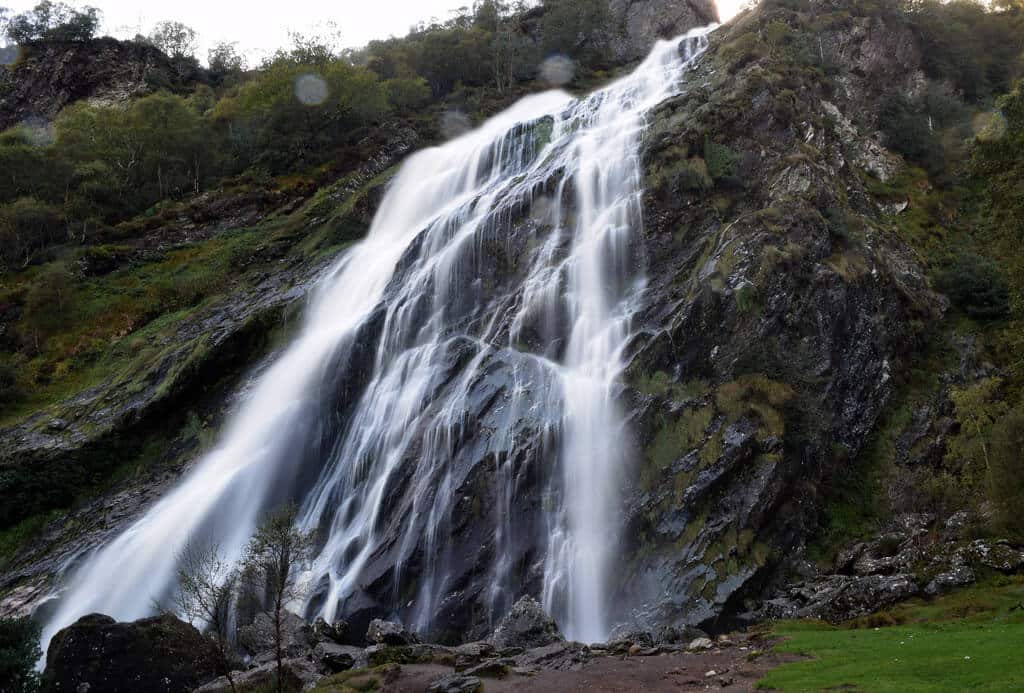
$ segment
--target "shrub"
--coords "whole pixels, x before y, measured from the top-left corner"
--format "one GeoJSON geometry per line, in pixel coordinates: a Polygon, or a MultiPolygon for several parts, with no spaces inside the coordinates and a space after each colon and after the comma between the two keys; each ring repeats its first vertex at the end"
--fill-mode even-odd
{"type": "Polygon", "coordinates": [[[431,89],[426,80],[420,77],[401,77],[387,80],[384,84],[390,104],[400,112],[411,111],[421,107],[428,103],[431,97],[431,89]]]}
{"type": "Polygon", "coordinates": [[[903,155],[909,160],[919,165],[930,173],[940,172],[945,167],[945,157],[940,141],[935,135],[929,123],[928,115],[918,106],[902,95],[894,93],[882,103],[879,118],[879,128],[882,132],[887,147],[903,155]]]}
{"type": "Polygon", "coordinates": [[[1024,410],[1016,408],[997,420],[992,429],[991,439],[992,451],[988,473],[989,494],[994,506],[994,521],[998,530],[1010,532],[1017,537],[1024,537],[1024,518],[1019,510],[1024,507],[1024,457],[1020,454],[1024,447],[1024,410]]]}
{"type": "Polygon", "coordinates": [[[39,689],[39,677],[34,667],[36,662],[42,655],[40,647],[40,628],[29,617],[21,618],[0,618],[0,683],[3,693],[33,693],[39,689]]]}
{"type": "Polygon", "coordinates": [[[992,261],[972,253],[964,253],[956,256],[948,266],[939,274],[937,284],[939,289],[948,295],[952,302],[971,317],[980,320],[994,320],[1006,317],[1010,311],[1009,291],[1005,280],[992,261]]]}
{"type": "Polygon", "coordinates": [[[704,145],[704,159],[707,165],[708,172],[713,179],[717,180],[735,178],[740,158],[739,154],[728,146],[715,143],[705,136],[704,145]]]}
{"type": "Polygon", "coordinates": [[[0,256],[5,264],[11,265],[24,261],[35,251],[58,240],[66,234],[64,223],[59,211],[53,206],[30,197],[25,197],[0,207],[0,256]]]}

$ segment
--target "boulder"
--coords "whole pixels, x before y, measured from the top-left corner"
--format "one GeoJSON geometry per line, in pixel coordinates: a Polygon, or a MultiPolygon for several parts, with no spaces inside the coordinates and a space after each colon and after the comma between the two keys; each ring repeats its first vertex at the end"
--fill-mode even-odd
{"type": "Polygon", "coordinates": [[[169,614],[123,623],[101,614],[91,614],[83,617],[54,636],[47,651],[46,666],[42,679],[42,690],[46,693],[78,693],[82,691],[110,693],[135,693],[141,691],[156,693],[175,693],[193,689],[218,674],[218,655],[213,643],[192,626],[169,614]]]}
{"type": "MultiPolygon", "coordinates": [[[[252,623],[238,629],[238,644],[247,654],[258,656],[275,652],[275,632],[273,615],[262,611],[255,618],[252,623]]],[[[286,610],[282,614],[282,649],[286,657],[295,657],[303,655],[312,648],[312,629],[300,616],[286,610]]]]}
{"type": "Polygon", "coordinates": [[[321,617],[317,617],[314,621],[311,628],[311,639],[314,644],[326,641],[333,642],[339,644],[345,644],[345,637],[347,633],[347,622],[340,620],[330,623],[321,617]]]}
{"type": "Polygon", "coordinates": [[[534,648],[560,642],[564,640],[554,620],[546,613],[541,605],[533,597],[526,595],[515,603],[508,614],[500,621],[494,632],[488,640],[496,647],[500,649],[511,647],[534,648]]]}
{"type": "Polygon", "coordinates": [[[399,646],[415,644],[419,642],[418,638],[413,634],[407,631],[403,625],[379,619],[375,619],[370,622],[366,636],[368,642],[384,645],[399,646]]]}
{"type": "Polygon", "coordinates": [[[353,668],[359,668],[367,666],[367,659],[364,650],[357,647],[342,645],[332,642],[324,641],[319,643],[314,647],[313,654],[314,660],[320,663],[322,669],[330,673],[335,673],[353,668]]]}
{"type": "Polygon", "coordinates": [[[957,587],[967,586],[976,580],[973,570],[969,566],[963,565],[953,567],[948,571],[937,574],[926,586],[924,590],[925,594],[932,596],[937,596],[948,592],[957,587]]]}
{"type": "Polygon", "coordinates": [[[699,637],[690,642],[687,649],[693,651],[713,649],[714,644],[708,637],[699,637]]]}

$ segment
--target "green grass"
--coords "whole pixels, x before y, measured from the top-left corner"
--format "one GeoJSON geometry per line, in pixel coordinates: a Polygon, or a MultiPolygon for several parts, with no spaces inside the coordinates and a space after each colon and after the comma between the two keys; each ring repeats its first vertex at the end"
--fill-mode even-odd
{"type": "Polygon", "coordinates": [[[818,622],[795,622],[780,624],[771,633],[786,639],[776,646],[776,651],[803,655],[811,658],[780,666],[759,682],[758,688],[792,692],[847,688],[863,692],[900,693],[979,690],[984,691],[1024,691],[1024,609],[1016,608],[1024,599],[1024,579],[1019,576],[1007,585],[982,585],[929,602],[914,600],[878,615],[844,626],[832,626],[818,622]],[[886,627],[855,627],[888,621],[900,624],[886,627]]]}

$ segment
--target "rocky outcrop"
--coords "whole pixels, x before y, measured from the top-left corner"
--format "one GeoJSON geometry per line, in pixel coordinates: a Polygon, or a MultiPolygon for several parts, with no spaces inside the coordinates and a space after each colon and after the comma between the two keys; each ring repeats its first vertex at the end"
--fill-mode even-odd
{"type": "Polygon", "coordinates": [[[974,583],[979,575],[995,572],[1010,575],[1024,572],[1024,548],[1015,546],[1004,540],[941,538],[941,527],[933,516],[917,514],[898,517],[884,530],[869,540],[855,543],[838,554],[831,571],[820,574],[812,564],[804,564],[802,577],[791,575],[789,580],[751,611],[740,615],[741,622],[752,623],[790,618],[815,618],[837,623],[870,615],[913,596],[935,597],[974,583]]]}
{"type": "Polygon", "coordinates": [[[564,640],[556,623],[544,610],[540,603],[530,596],[524,596],[517,601],[502,619],[489,639],[494,646],[499,649],[514,647],[527,649],[549,645],[564,640]]]}
{"type": "Polygon", "coordinates": [[[119,623],[107,616],[92,613],[56,634],[49,645],[41,689],[46,693],[80,693],[84,691],[102,691],[106,693],[135,693],[142,691],[176,693],[193,689],[216,676],[218,657],[212,641],[204,637],[193,627],[168,614],[129,623],[119,623]]]}
{"type": "Polygon", "coordinates": [[[380,645],[402,646],[418,643],[417,637],[400,624],[379,619],[375,619],[370,622],[366,636],[368,642],[380,645]]]}
{"type": "Polygon", "coordinates": [[[704,26],[718,21],[718,10],[713,0],[611,0],[609,4],[615,33],[612,43],[613,51],[617,60],[624,62],[643,58],[657,40],[675,37],[694,27],[704,26]]]}
{"type": "Polygon", "coordinates": [[[11,70],[3,70],[0,76],[4,83],[0,92],[0,131],[24,122],[45,127],[63,107],[83,99],[99,104],[112,105],[162,89],[182,89],[210,81],[209,74],[193,61],[171,59],[153,45],[104,37],[87,41],[38,41],[20,47],[20,55],[11,70]]]}

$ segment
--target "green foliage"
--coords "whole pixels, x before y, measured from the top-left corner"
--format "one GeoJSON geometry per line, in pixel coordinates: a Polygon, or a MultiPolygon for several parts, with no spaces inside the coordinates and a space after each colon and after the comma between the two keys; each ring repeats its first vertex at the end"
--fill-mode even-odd
{"type": "Polygon", "coordinates": [[[1010,314],[1009,291],[1006,281],[993,261],[973,253],[962,253],[953,257],[951,262],[937,276],[937,287],[948,296],[956,306],[973,318],[979,320],[998,320],[1006,317],[1010,314]]]}
{"type": "Polygon", "coordinates": [[[740,35],[722,46],[718,54],[729,72],[735,73],[750,63],[764,56],[766,52],[763,45],[760,41],[756,32],[747,32],[740,35]]]}
{"type": "Polygon", "coordinates": [[[882,103],[879,118],[879,127],[884,135],[887,147],[903,155],[909,160],[921,166],[930,173],[940,172],[945,168],[946,162],[942,146],[935,134],[927,113],[918,105],[901,94],[894,93],[882,103]]]}
{"type": "Polygon", "coordinates": [[[430,100],[432,95],[430,87],[426,80],[421,77],[395,77],[384,82],[389,101],[394,108],[400,112],[408,112],[425,106],[430,100]]]}
{"type": "Polygon", "coordinates": [[[909,15],[922,40],[922,54],[926,71],[932,77],[951,80],[955,89],[963,94],[968,101],[976,102],[1009,89],[1012,79],[1019,75],[1022,46],[1021,37],[1024,33],[1024,14],[1015,9],[991,11],[979,2],[961,0],[945,3],[938,0],[923,0],[914,4],[909,15]]]}
{"type": "Polygon", "coordinates": [[[6,264],[11,265],[25,261],[32,252],[57,241],[66,235],[64,221],[56,207],[31,197],[22,197],[6,205],[0,207],[0,257],[6,264]]]}
{"type": "Polygon", "coordinates": [[[235,94],[217,103],[213,116],[220,130],[227,133],[229,150],[237,168],[259,165],[275,174],[298,165],[311,165],[323,160],[324,155],[345,139],[351,129],[369,124],[383,117],[389,108],[386,91],[375,73],[335,61],[322,68],[281,60],[266,67],[258,78],[241,85],[235,94]]]}
{"type": "Polygon", "coordinates": [[[1024,505],[1024,428],[1024,405],[1019,405],[994,422],[991,432],[992,457],[988,477],[988,486],[989,496],[993,503],[995,529],[1009,534],[1019,539],[1024,537],[1024,515],[1020,512],[1024,505]]]}
{"type": "Polygon", "coordinates": [[[710,175],[714,180],[731,179],[736,178],[740,156],[736,151],[725,145],[714,143],[709,137],[705,137],[704,144],[704,158],[710,175]]]}
{"type": "Polygon", "coordinates": [[[27,617],[21,618],[0,618],[0,688],[5,693],[33,693],[39,689],[39,677],[34,668],[36,661],[43,655],[39,646],[40,636],[40,627],[27,617]]]}
{"type": "Polygon", "coordinates": [[[11,17],[7,23],[6,34],[9,39],[19,45],[43,40],[52,41],[84,41],[92,38],[100,24],[100,11],[94,7],[86,6],[81,11],[65,3],[45,0],[36,5],[32,10],[11,17]]]}

